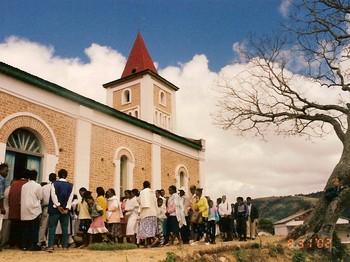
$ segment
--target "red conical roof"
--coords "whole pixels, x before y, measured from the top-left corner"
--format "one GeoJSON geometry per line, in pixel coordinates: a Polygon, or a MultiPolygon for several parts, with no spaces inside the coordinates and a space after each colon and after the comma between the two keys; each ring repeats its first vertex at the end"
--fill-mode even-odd
{"type": "Polygon", "coordinates": [[[154,65],[151,57],[148,51],[141,35],[139,31],[130,53],[128,59],[121,77],[122,78],[132,75],[132,74],[146,70],[150,70],[157,74],[159,74],[158,73],[154,65]]]}

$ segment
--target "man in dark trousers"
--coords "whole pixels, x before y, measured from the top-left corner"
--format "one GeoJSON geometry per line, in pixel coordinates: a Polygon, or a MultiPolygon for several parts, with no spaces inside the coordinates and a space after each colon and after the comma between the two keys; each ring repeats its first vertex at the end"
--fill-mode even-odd
{"type": "Polygon", "coordinates": [[[252,202],[251,197],[247,197],[246,202],[249,212],[248,218],[247,221],[247,237],[254,240],[256,238],[257,234],[257,220],[259,216],[258,210],[256,206],[252,204],[252,202]]]}
{"type": "Polygon", "coordinates": [[[235,210],[234,215],[235,213],[236,225],[237,232],[239,239],[239,241],[246,241],[247,231],[247,227],[246,223],[249,212],[247,205],[244,203],[243,198],[244,197],[237,197],[237,201],[234,208],[235,210]]]}
{"type": "Polygon", "coordinates": [[[52,183],[51,192],[48,208],[49,218],[48,232],[49,230],[48,241],[48,246],[47,251],[52,252],[53,248],[56,230],[57,225],[59,220],[61,225],[62,231],[62,241],[61,239],[63,249],[68,249],[68,238],[69,214],[73,198],[73,184],[68,182],[66,179],[68,174],[65,169],[61,169],[58,173],[59,180],[52,183]]]}
{"type": "Polygon", "coordinates": [[[41,250],[37,244],[41,213],[42,213],[41,202],[43,198],[43,193],[41,185],[36,182],[37,176],[37,171],[32,169],[29,173],[29,181],[22,186],[21,195],[21,207],[20,211],[21,219],[23,225],[23,229],[22,246],[23,250],[27,250],[36,251],[41,250]]]}
{"type": "Polygon", "coordinates": [[[9,206],[9,210],[8,219],[11,220],[11,231],[9,242],[10,246],[12,247],[16,246],[21,249],[24,248],[23,243],[23,222],[21,219],[21,193],[23,185],[27,183],[30,171],[25,169],[18,175],[15,174],[15,179],[11,185],[9,192],[9,198],[8,196],[9,206]]]}

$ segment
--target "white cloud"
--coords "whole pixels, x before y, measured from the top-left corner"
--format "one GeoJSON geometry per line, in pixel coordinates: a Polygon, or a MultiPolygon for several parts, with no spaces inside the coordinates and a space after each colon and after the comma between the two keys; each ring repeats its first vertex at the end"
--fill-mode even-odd
{"type": "Polygon", "coordinates": [[[89,60],[89,63],[84,63],[78,58],[62,58],[55,55],[53,46],[45,46],[39,43],[35,43],[25,39],[12,36],[7,38],[4,43],[0,43],[0,56],[2,61],[16,67],[47,80],[51,81],[73,91],[103,103],[105,102],[105,91],[101,84],[103,84],[116,79],[120,77],[123,69],[126,62],[126,58],[111,48],[94,44],[84,50],[89,60]]]}
{"type": "MultiPolygon", "coordinates": [[[[246,138],[236,137],[229,131],[224,131],[213,126],[210,114],[214,112],[218,94],[213,90],[214,83],[219,74],[209,70],[207,57],[202,54],[195,56],[189,61],[177,66],[170,66],[159,71],[160,75],[179,87],[176,98],[177,104],[177,115],[178,133],[183,136],[195,138],[204,138],[206,142],[206,168],[207,194],[214,198],[226,193],[232,202],[238,195],[255,197],[275,195],[284,195],[313,192],[322,190],[332,170],[340,157],[341,145],[334,136],[313,143],[298,137],[288,138],[270,136],[267,143],[254,137],[246,138]]],[[[63,58],[55,56],[54,48],[16,37],[10,37],[0,44],[0,56],[2,61],[88,97],[101,102],[105,102],[105,94],[102,84],[119,78],[126,62],[126,58],[117,51],[107,47],[93,44],[84,51],[90,62],[84,63],[78,58],[63,58]]],[[[234,63],[223,68],[220,73],[224,73],[229,76],[234,75],[245,66],[234,63]]]]}
{"type": "Polygon", "coordinates": [[[287,17],[288,16],[290,7],[292,3],[292,0],[282,0],[282,2],[279,8],[279,12],[281,13],[283,17],[287,17]]]}

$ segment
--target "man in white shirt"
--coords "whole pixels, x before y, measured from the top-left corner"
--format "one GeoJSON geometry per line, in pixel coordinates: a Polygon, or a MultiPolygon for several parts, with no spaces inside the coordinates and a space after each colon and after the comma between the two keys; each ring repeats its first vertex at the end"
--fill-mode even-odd
{"type": "Polygon", "coordinates": [[[27,250],[36,251],[40,250],[37,245],[40,220],[40,216],[42,212],[41,203],[42,198],[43,200],[43,193],[40,184],[36,183],[37,175],[37,171],[31,170],[29,174],[29,181],[22,186],[21,197],[21,219],[24,223],[23,232],[22,245],[23,250],[27,250]]]}
{"type": "Polygon", "coordinates": [[[56,181],[56,174],[54,173],[50,173],[49,176],[49,183],[43,186],[42,185],[43,197],[41,204],[42,208],[42,214],[40,222],[39,231],[38,245],[40,245],[44,251],[46,249],[47,243],[48,220],[49,219],[48,210],[48,206],[50,197],[51,187],[53,182],[56,181]]]}
{"type": "Polygon", "coordinates": [[[189,244],[190,238],[190,232],[189,227],[190,223],[189,214],[189,210],[191,207],[191,202],[190,198],[186,195],[186,191],[184,187],[181,187],[179,190],[179,194],[183,202],[184,209],[184,213],[187,225],[185,225],[180,229],[181,237],[184,245],[185,244],[189,244]]]}
{"type": "Polygon", "coordinates": [[[222,197],[222,201],[219,205],[218,207],[218,211],[220,218],[220,222],[221,228],[223,235],[224,238],[223,241],[227,241],[232,240],[231,232],[230,219],[231,211],[231,207],[227,200],[226,199],[226,195],[223,195],[222,197]]]}

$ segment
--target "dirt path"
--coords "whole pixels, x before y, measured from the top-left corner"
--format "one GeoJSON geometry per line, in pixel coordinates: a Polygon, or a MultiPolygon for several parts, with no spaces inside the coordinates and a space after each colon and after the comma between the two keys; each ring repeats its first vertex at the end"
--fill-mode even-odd
{"type": "Polygon", "coordinates": [[[172,246],[157,248],[142,248],[131,250],[103,251],[95,251],[73,248],[65,251],[61,249],[56,249],[51,253],[44,251],[34,252],[30,251],[12,250],[8,250],[6,249],[0,252],[0,261],[32,262],[36,261],[59,262],[66,262],[70,261],[81,262],[89,261],[94,262],[115,262],[113,261],[122,262],[148,262],[163,261],[166,257],[167,252],[173,252],[181,257],[185,257],[189,254],[192,255],[201,250],[206,250],[225,245],[233,246],[234,245],[244,245],[248,243],[259,243],[261,242],[265,244],[279,241],[282,237],[262,237],[253,241],[245,242],[234,241],[228,242],[221,242],[214,245],[207,246],[202,243],[197,246],[184,245],[180,247],[176,246],[172,246]]]}

